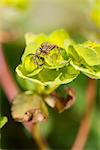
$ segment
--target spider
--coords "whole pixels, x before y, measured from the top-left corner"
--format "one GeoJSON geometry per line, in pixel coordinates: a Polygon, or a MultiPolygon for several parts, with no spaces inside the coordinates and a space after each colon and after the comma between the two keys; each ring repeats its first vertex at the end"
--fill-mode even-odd
{"type": "Polygon", "coordinates": [[[38,65],[38,62],[37,64],[36,58],[40,58],[39,57],[40,54],[45,55],[49,54],[50,51],[56,48],[59,50],[60,50],[60,46],[59,48],[58,46],[53,44],[49,44],[48,42],[45,42],[41,44],[41,47],[36,50],[36,53],[33,55],[33,59],[35,64],[38,65]],[[37,53],[38,50],[40,51],[38,52],[37,53]]]}

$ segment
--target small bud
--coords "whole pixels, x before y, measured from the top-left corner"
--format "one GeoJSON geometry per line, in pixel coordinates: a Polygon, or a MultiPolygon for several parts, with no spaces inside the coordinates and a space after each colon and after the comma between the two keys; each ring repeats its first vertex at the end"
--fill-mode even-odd
{"type": "Polygon", "coordinates": [[[28,92],[24,92],[16,96],[13,102],[11,110],[12,110],[12,117],[17,121],[23,122],[27,122],[31,121],[32,123],[39,122],[46,120],[48,117],[48,113],[45,103],[44,103],[42,98],[39,95],[33,94],[27,91],[28,92]]]}

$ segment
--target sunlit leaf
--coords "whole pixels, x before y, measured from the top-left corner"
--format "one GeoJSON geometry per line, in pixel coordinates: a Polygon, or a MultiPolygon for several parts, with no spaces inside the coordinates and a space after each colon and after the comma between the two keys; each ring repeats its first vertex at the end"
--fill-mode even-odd
{"type": "MultiPolygon", "coordinates": [[[[37,75],[31,76],[29,77],[24,75],[20,69],[20,68],[17,67],[16,72],[17,70],[17,73],[22,79],[30,81],[32,84],[33,82],[33,91],[34,89],[34,84],[35,86],[36,87],[37,87],[43,90],[42,92],[47,93],[48,93],[48,91],[52,92],[53,90],[59,86],[59,85],[68,83],[75,79],[78,76],[79,72],[80,71],[75,70],[74,67],[73,67],[69,65],[59,69],[44,69],[40,71],[37,75]]],[[[38,92],[42,91],[40,90],[38,91],[36,92],[38,92]]]]}
{"type": "Polygon", "coordinates": [[[8,120],[7,117],[3,116],[4,117],[0,117],[0,128],[1,128],[6,124],[8,120]]]}
{"type": "MultiPolygon", "coordinates": [[[[91,45],[91,47],[86,44],[77,44],[79,45],[75,45],[74,47],[77,52],[79,56],[83,58],[89,66],[99,65],[100,63],[100,56],[97,50],[95,50],[95,46],[93,49],[91,45]]],[[[100,45],[99,46],[100,48],[100,45]]]]}
{"type": "Polygon", "coordinates": [[[87,76],[91,78],[98,79],[100,79],[100,65],[93,67],[92,68],[88,66],[84,66],[84,65],[79,66],[73,62],[71,60],[71,65],[77,70],[81,71],[83,73],[87,76]]]}
{"type": "Polygon", "coordinates": [[[57,30],[51,33],[49,37],[49,41],[54,44],[58,45],[60,47],[64,48],[64,41],[67,39],[69,39],[69,36],[67,32],[66,32],[62,29],[58,30],[57,30]]]}
{"type": "Polygon", "coordinates": [[[94,42],[88,41],[87,42],[80,44],[75,44],[71,46],[69,46],[68,51],[68,55],[73,59],[70,62],[70,63],[75,69],[80,71],[86,75],[91,78],[98,79],[100,79],[100,44],[94,42]]]}

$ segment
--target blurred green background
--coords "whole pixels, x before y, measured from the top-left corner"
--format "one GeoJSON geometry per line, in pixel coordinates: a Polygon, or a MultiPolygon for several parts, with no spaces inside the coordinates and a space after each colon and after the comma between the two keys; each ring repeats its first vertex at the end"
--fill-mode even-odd
{"type": "MultiPolygon", "coordinates": [[[[38,33],[43,32],[48,33],[54,30],[59,28],[63,28],[68,31],[71,37],[77,42],[82,42],[86,39],[96,39],[95,35],[96,27],[92,22],[90,18],[90,13],[93,2],[85,0],[48,0],[23,0],[19,1],[17,0],[13,1],[9,0],[5,0],[5,4],[3,0],[2,0],[0,2],[0,31],[14,31],[15,37],[16,37],[13,42],[9,42],[5,44],[3,44],[4,52],[7,61],[14,78],[17,83],[15,70],[16,66],[20,63],[22,54],[24,50],[25,45],[24,38],[24,33],[29,32],[38,33]]],[[[86,90],[87,84],[87,77],[83,75],[79,75],[79,77],[72,82],[66,85],[64,85],[58,88],[57,91],[60,92],[62,91],[64,87],[72,87],[76,89],[77,95],[76,103],[68,110],[60,114],[56,112],[48,106],[49,114],[49,119],[47,123],[41,125],[41,131],[45,136],[52,150],[53,149],[62,150],[67,149],[69,150],[74,142],[80,125],[80,122],[84,113],[86,104],[85,97],[86,90]]],[[[11,117],[10,110],[10,106],[2,88],[1,87],[0,94],[0,102],[1,112],[2,117],[4,115],[8,117],[8,122],[1,130],[1,139],[0,148],[5,149],[11,150],[18,149],[37,149],[37,144],[33,141],[31,136],[20,123],[14,122],[11,117]]],[[[100,113],[99,109],[100,101],[100,79],[97,82],[96,94],[96,98],[92,115],[90,133],[84,149],[87,150],[100,150],[100,113]]]]}

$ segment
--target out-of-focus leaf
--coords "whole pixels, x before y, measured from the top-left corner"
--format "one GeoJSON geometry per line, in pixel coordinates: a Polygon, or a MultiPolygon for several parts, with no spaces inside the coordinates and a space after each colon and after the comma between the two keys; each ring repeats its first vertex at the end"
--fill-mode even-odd
{"type": "Polygon", "coordinates": [[[2,116],[4,117],[0,117],[0,128],[1,128],[6,124],[8,120],[6,116],[2,116]]]}
{"type": "Polygon", "coordinates": [[[16,8],[20,10],[26,10],[27,9],[29,5],[29,1],[27,0],[1,0],[0,2],[0,6],[7,7],[11,7],[16,8]]]}
{"type": "Polygon", "coordinates": [[[91,17],[94,22],[99,29],[100,27],[100,0],[95,0],[95,4],[93,6],[91,14],[91,17]]]}

